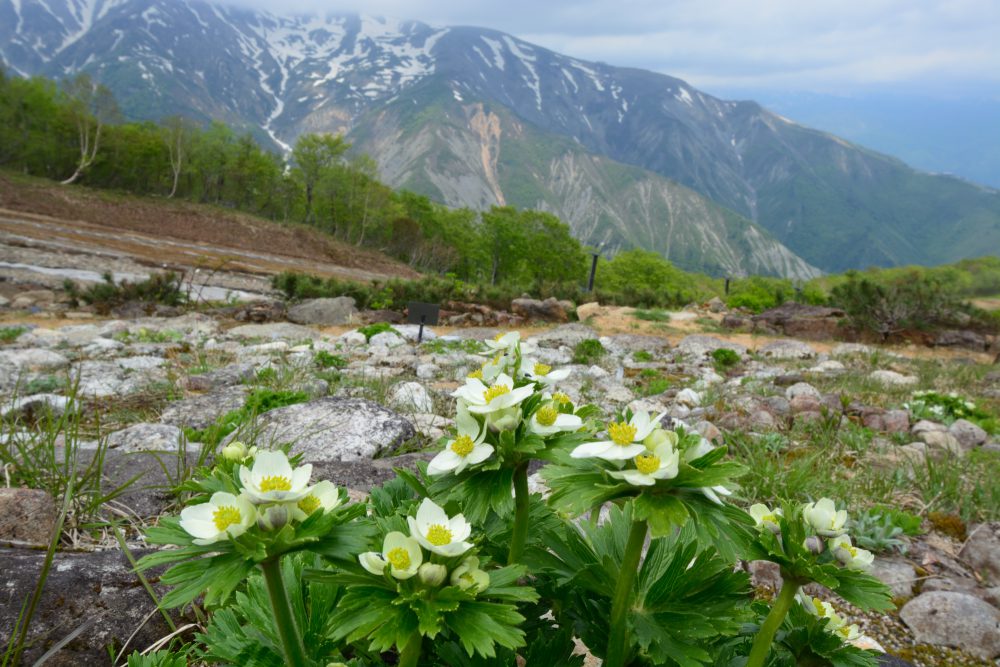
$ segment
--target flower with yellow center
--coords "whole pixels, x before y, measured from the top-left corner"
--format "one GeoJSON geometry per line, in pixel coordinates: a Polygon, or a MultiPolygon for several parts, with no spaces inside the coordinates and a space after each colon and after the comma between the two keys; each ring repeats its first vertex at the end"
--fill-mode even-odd
{"type": "Polygon", "coordinates": [[[480,463],[489,458],[494,451],[494,447],[484,442],[486,435],[486,430],[460,401],[456,421],[457,433],[455,438],[447,442],[444,449],[435,456],[428,465],[428,473],[432,475],[438,475],[450,472],[460,473],[468,466],[480,463]]]}
{"type": "Polygon", "coordinates": [[[517,406],[534,393],[534,388],[531,384],[521,387],[516,387],[513,378],[501,372],[489,386],[477,378],[467,378],[465,384],[451,395],[463,402],[471,414],[488,416],[517,406]]]}
{"type": "Polygon", "coordinates": [[[414,539],[398,531],[394,531],[387,534],[384,539],[382,552],[366,552],[359,555],[359,562],[365,569],[373,574],[382,575],[388,566],[390,575],[397,579],[404,580],[412,577],[417,574],[423,562],[423,553],[419,543],[414,539]]]}
{"type": "Polygon", "coordinates": [[[240,536],[258,517],[253,505],[245,495],[236,496],[225,492],[215,492],[208,502],[183,508],[180,517],[180,526],[194,538],[193,543],[199,545],[208,545],[227,538],[240,536]]]}
{"type": "Polygon", "coordinates": [[[642,443],[653,431],[664,415],[664,412],[651,419],[649,413],[642,411],[638,411],[627,421],[613,422],[607,426],[608,439],[580,445],[573,450],[571,454],[572,458],[600,458],[611,461],[625,461],[647,452],[647,447],[642,443]]]}
{"type": "Polygon", "coordinates": [[[450,583],[466,591],[470,591],[477,594],[482,592],[488,588],[490,584],[489,574],[479,568],[479,559],[474,556],[470,556],[462,561],[462,562],[452,573],[450,579],[450,583]]]}
{"type": "Polygon", "coordinates": [[[468,374],[467,378],[473,379],[477,379],[482,380],[483,378],[483,372],[482,367],[468,374]]]}
{"type": "Polygon", "coordinates": [[[765,505],[757,503],[751,506],[748,511],[751,517],[754,519],[756,528],[760,530],[768,530],[775,534],[780,533],[780,518],[784,515],[781,508],[770,509],[765,505]]]}
{"type": "Polygon", "coordinates": [[[542,404],[542,405],[531,417],[528,422],[528,432],[543,436],[553,435],[562,432],[578,431],[582,426],[582,419],[576,415],[561,413],[554,402],[542,404]]]}
{"type": "Polygon", "coordinates": [[[845,534],[830,540],[829,547],[834,556],[844,565],[849,569],[865,571],[871,569],[874,559],[874,555],[870,552],[864,549],[853,546],[851,538],[845,534]]]}
{"type": "Polygon", "coordinates": [[[570,369],[562,368],[564,369],[553,370],[552,366],[535,360],[530,358],[524,358],[520,367],[522,376],[546,387],[551,387],[557,383],[569,377],[571,373],[570,369]]]}
{"type": "Polygon", "coordinates": [[[520,332],[512,331],[513,332],[499,333],[492,339],[484,340],[485,347],[494,352],[498,352],[502,354],[514,354],[520,342],[520,332]]]}
{"type": "Polygon", "coordinates": [[[566,394],[561,392],[557,392],[552,395],[552,400],[560,404],[572,404],[572,399],[566,394]]]}
{"type": "Polygon", "coordinates": [[[651,453],[643,446],[643,451],[633,458],[634,469],[628,468],[621,470],[608,472],[613,478],[622,479],[635,486],[654,486],[658,480],[672,479],[677,476],[679,469],[680,454],[670,443],[665,442],[651,453]]]}
{"type": "Polygon", "coordinates": [[[312,467],[310,463],[292,470],[286,454],[280,451],[263,451],[257,454],[251,469],[244,465],[239,467],[239,478],[244,490],[255,504],[296,502],[308,493],[308,485],[312,467]]]}
{"type": "Polygon", "coordinates": [[[461,555],[474,545],[465,541],[471,533],[471,527],[461,514],[449,518],[443,509],[426,497],[418,508],[416,517],[407,517],[411,535],[420,545],[434,553],[448,557],[461,555]]]}
{"type": "Polygon", "coordinates": [[[826,537],[836,537],[842,534],[849,517],[845,510],[838,511],[833,500],[828,498],[822,498],[814,503],[809,503],[803,507],[802,516],[816,531],[820,535],[826,537]]]}
{"type": "Polygon", "coordinates": [[[339,506],[342,502],[338,488],[331,481],[323,480],[309,488],[306,495],[297,501],[293,509],[293,518],[299,521],[303,521],[314,512],[321,509],[325,512],[329,512],[339,506]]]}

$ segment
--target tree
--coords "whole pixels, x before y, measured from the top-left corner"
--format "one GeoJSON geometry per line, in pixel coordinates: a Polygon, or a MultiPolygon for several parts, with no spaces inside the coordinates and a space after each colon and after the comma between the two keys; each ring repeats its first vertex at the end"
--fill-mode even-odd
{"type": "Polygon", "coordinates": [[[94,83],[87,74],[82,73],[64,83],[64,89],[69,102],[68,109],[75,123],[79,142],[80,155],[74,173],[61,183],[65,185],[74,183],[94,161],[100,146],[101,134],[105,125],[118,121],[120,117],[119,109],[111,91],[103,85],[94,83]]]}
{"type": "Polygon", "coordinates": [[[197,129],[190,120],[178,115],[173,115],[162,120],[162,138],[167,147],[172,176],[172,186],[167,198],[173,198],[177,192],[180,176],[190,151],[192,137],[197,129]]]}
{"type": "Polygon", "coordinates": [[[340,161],[342,157],[350,147],[341,137],[328,134],[307,134],[299,137],[292,152],[292,159],[296,166],[295,173],[303,185],[305,196],[305,222],[310,224],[313,220],[313,203],[316,186],[328,171],[340,161]]]}

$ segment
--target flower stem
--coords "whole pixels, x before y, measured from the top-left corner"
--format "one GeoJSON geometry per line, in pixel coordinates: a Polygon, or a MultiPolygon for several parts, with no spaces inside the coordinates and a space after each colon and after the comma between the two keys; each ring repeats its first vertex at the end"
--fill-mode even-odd
{"type": "Polygon", "coordinates": [[[782,571],[783,581],[781,589],[777,597],[754,640],[746,667],[763,667],[767,658],[777,631],[794,602],[796,594],[803,583],[787,576],[782,571]]]}
{"type": "Polygon", "coordinates": [[[604,667],[624,667],[630,645],[627,624],[628,612],[632,605],[634,582],[638,570],[647,533],[647,522],[643,521],[633,521],[628,536],[612,604],[610,631],[606,655],[604,662],[604,667]]]}
{"type": "Polygon", "coordinates": [[[414,632],[401,651],[397,667],[415,667],[418,665],[421,653],[422,643],[422,635],[418,632],[414,632]]]}
{"type": "Polygon", "coordinates": [[[281,642],[286,664],[307,666],[313,664],[307,658],[302,638],[295,621],[294,616],[281,573],[280,561],[278,557],[273,557],[260,563],[269,595],[274,616],[276,628],[281,642]]]}
{"type": "Polygon", "coordinates": [[[519,464],[514,473],[513,478],[515,501],[515,513],[511,541],[508,556],[508,564],[515,564],[521,559],[526,542],[529,516],[528,461],[519,464]]]}

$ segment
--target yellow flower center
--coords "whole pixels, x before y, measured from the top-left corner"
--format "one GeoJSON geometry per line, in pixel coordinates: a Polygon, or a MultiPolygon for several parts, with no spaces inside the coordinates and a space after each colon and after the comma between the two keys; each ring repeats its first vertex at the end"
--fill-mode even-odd
{"type": "Polygon", "coordinates": [[[474,449],[475,445],[473,440],[468,435],[461,435],[452,442],[451,448],[454,453],[462,457],[468,456],[474,449]]]}
{"type": "Polygon", "coordinates": [[[821,601],[817,598],[812,598],[812,602],[818,616],[825,617],[826,611],[821,601]]]}
{"type": "Polygon", "coordinates": [[[761,517],[761,523],[769,523],[778,524],[778,519],[777,515],[772,513],[773,514],[766,514],[761,517]]]}
{"type": "Polygon", "coordinates": [[[507,335],[503,332],[499,332],[501,333],[496,334],[494,338],[495,343],[496,342],[500,342],[504,335],[507,335]]]}
{"type": "Polygon", "coordinates": [[[547,405],[538,410],[536,414],[536,419],[539,424],[543,426],[551,426],[555,423],[559,413],[553,406],[547,405]]]}
{"type": "Polygon", "coordinates": [[[852,558],[856,558],[858,553],[858,549],[852,546],[842,545],[848,552],[851,556],[852,558]]]}
{"type": "Polygon", "coordinates": [[[492,401],[495,398],[502,395],[510,393],[511,389],[507,385],[499,384],[488,388],[483,394],[484,400],[488,403],[492,401]]]}
{"type": "Polygon", "coordinates": [[[471,379],[476,379],[483,380],[483,372],[481,368],[468,374],[467,377],[471,379]]]}
{"type": "Polygon", "coordinates": [[[393,567],[400,570],[404,570],[410,567],[411,563],[410,553],[404,547],[397,547],[390,550],[387,555],[387,559],[393,567]]]}
{"type": "Polygon", "coordinates": [[[567,394],[560,392],[556,392],[558,393],[553,394],[552,399],[557,402],[563,404],[567,404],[572,402],[570,398],[567,394]]]}
{"type": "Polygon", "coordinates": [[[621,446],[626,446],[633,443],[637,431],[636,427],[628,423],[622,422],[621,423],[613,422],[608,427],[608,433],[613,442],[621,446]]]}
{"type": "Polygon", "coordinates": [[[426,533],[426,539],[432,544],[436,546],[442,546],[451,543],[452,539],[452,532],[447,528],[439,524],[434,524],[429,527],[426,533]]]}
{"type": "Polygon", "coordinates": [[[546,364],[540,363],[535,363],[533,369],[533,375],[543,376],[548,375],[552,368],[551,366],[546,364]]]}
{"type": "Polygon", "coordinates": [[[219,506],[215,511],[213,515],[213,520],[216,527],[219,532],[224,532],[230,525],[241,523],[241,514],[238,508],[231,506],[219,506]]]}
{"type": "Polygon", "coordinates": [[[314,495],[311,494],[298,501],[297,507],[307,515],[312,513],[319,508],[321,504],[318,498],[314,495]]]}
{"type": "Polygon", "coordinates": [[[291,482],[287,477],[276,475],[264,477],[260,483],[260,488],[261,492],[280,491],[289,491],[292,487],[291,482]]]}
{"type": "Polygon", "coordinates": [[[657,456],[650,454],[645,454],[635,457],[634,461],[637,469],[642,473],[648,475],[653,473],[659,470],[661,461],[657,456]]]}

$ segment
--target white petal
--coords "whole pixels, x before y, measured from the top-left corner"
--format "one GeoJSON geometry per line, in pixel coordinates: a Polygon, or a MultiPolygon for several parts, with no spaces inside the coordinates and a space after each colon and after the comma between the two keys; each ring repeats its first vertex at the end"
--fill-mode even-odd
{"type": "Polygon", "coordinates": [[[306,464],[293,471],[291,479],[292,490],[298,490],[304,488],[308,485],[311,476],[312,468],[312,464],[306,464]]]}
{"type": "Polygon", "coordinates": [[[560,430],[564,431],[571,430],[578,430],[582,425],[582,419],[575,415],[565,414],[561,413],[558,416],[554,425],[560,430]]]}
{"type": "Polygon", "coordinates": [[[428,465],[427,472],[432,475],[437,475],[449,472],[455,469],[463,463],[462,458],[456,454],[448,447],[435,456],[428,465]]]}
{"type": "Polygon", "coordinates": [[[644,445],[640,444],[634,444],[625,446],[613,445],[597,456],[605,460],[612,461],[619,461],[631,459],[647,451],[644,445]]]}
{"type": "Polygon", "coordinates": [[[632,469],[623,471],[623,478],[631,484],[638,486],[651,486],[655,484],[656,479],[648,475],[644,474],[637,470],[630,470],[632,469]]]}
{"type": "Polygon", "coordinates": [[[452,542],[463,541],[471,535],[471,525],[467,522],[462,514],[458,514],[449,521],[449,528],[452,533],[452,542]]]}
{"type": "Polygon", "coordinates": [[[598,442],[585,443],[576,447],[571,453],[571,458],[587,458],[600,456],[610,448],[618,446],[612,441],[596,441],[598,442]]]}
{"type": "Polygon", "coordinates": [[[425,497],[419,507],[416,516],[416,524],[419,528],[421,534],[425,533],[428,527],[435,524],[444,526],[448,524],[448,517],[444,510],[430,499],[425,497]]]}
{"type": "Polygon", "coordinates": [[[474,440],[478,438],[482,430],[477,420],[468,410],[468,408],[460,405],[457,412],[456,423],[459,435],[464,435],[468,436],[474,440]]]}
{"type": "Polygon", "coordinates": [[[381,555],[375,552],[365,552],[358,556],[359,562],[365,570],[376,575],[382,575],[387,565],[387,561],[383,559],[381,555]]]}
{"type": "Polygon", "coordinates": [[[477,464],[482,462],[489,458],[494,451],[494,446],[487,444],[481,444],[476,446],[466,459],[467,464],[477,464]]]}

